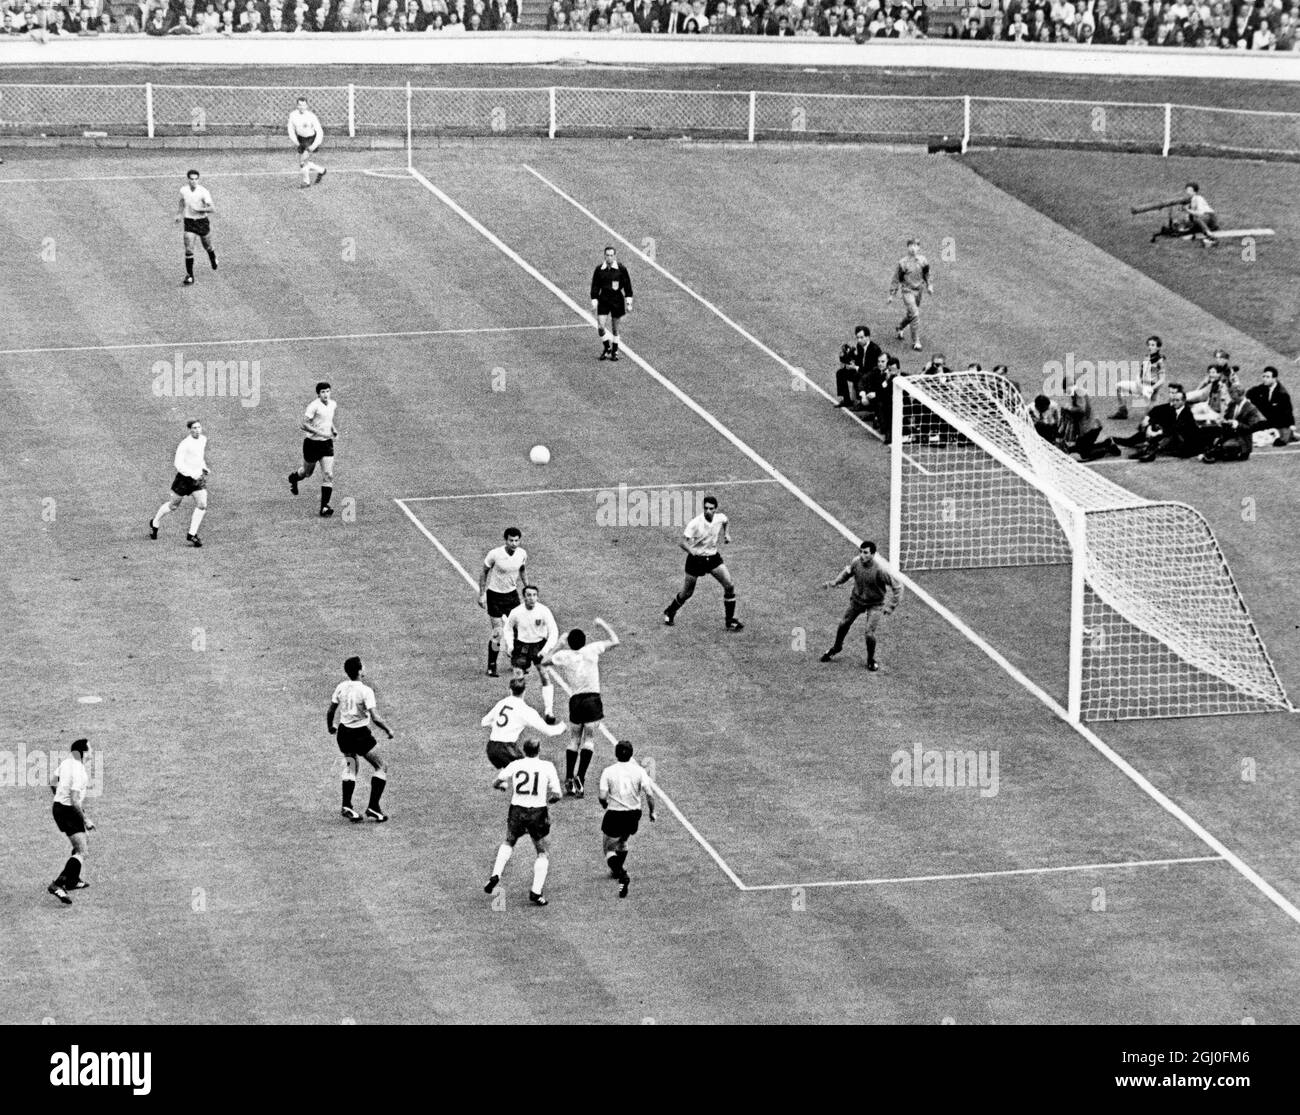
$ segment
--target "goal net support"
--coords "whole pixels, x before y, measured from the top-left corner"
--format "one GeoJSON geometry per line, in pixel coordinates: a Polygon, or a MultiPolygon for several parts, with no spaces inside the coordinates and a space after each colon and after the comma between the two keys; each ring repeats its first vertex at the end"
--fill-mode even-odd
{"type": "Polygon", "coordinates": [[[1055,565],[1069,568],[1070,588],[1067,711],[1072,720],[1104,720],[1293,710],[1217,541],[1203,516],[1189,505],[1143,499],[1068,456],[1038,434],[1016,385],[998,374],[974,372],[896,378],[892,429],[890,556],[902,572],[1055,565]]]}

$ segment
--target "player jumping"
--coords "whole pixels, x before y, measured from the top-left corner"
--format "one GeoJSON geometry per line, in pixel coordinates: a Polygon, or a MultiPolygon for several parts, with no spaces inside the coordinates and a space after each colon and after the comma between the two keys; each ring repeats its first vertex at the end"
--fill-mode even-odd
{"type": "Polygon", "coordinates": [[[217,270],[218,262],[211,236],[209,215],[215,211],[212,197],[209,191],[199,183],[200,172],[192,169],[187,172],[187,182],[180,190],[179,211],[174,221],[183,223],[184,253],[186,272],[182,285],[193,285],[194,251],[195,241],[200,242],[208,255],[212,270],[217,270]]]}
{"type": "Polygon", "coordinates": [[[677,544],[687,554],[683,587],[672,600],[663,613],[663,620],[666,625],[673,626],[678,611],[693,594],[698,577],[707,574],[713,576],[723,586],[725,625],[728,630],[741,631],[745,626],[734,617],[735,607],[735,584],[718,550],[719,537],[726,544],[731,542],[727,515],[717,512],[718,502],[712,495],[705,497],[702,503],[703,512],[688,523],[683,533],[684,541],[677,544]]]}
{"type": "Polygon", "coordinates": [[[602,619],[594,621],[610,636],[607,641],[588,642],[585,633],[579,629],[570,630],[564,641],[566,646],[542,660],[542,666],[555,666],[570,690],[569,717],[574,733],[566,750],[565,794],[581,798],[585,796],[585,778],[593,755],[595,727],[604,717],[601,694],[598,661],[601,654],[619,644],[618,637],[602,619]]]}
{"type": "Polygon", "coordinates": [[[287,127],[289,138],[297,147],[302,175],[301,189],[321,182],[327,170],[310,158],[322,145],[324,134],[319,118],[308,107],[307,97],[301,96],[297,100],[296,108],[289,114],[287,127]],[[312,173],[317,176],[313,182],[312,173]]]}

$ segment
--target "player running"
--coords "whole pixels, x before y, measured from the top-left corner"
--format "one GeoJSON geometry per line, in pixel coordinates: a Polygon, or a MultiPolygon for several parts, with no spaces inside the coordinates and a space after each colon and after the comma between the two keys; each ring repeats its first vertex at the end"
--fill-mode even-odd
{"type": "Polygon", "coordinates": [[[547,836],[550,832],[549,805],[561,799],[558,775],[553,763],[539,758],[540,745],[535,739],[524,742],[524,756],[511,762],[495,777],[494,788],[512,793],[507,819],[507,834],[505,842],[499,847],[490,878],[484,888],[485,893],[491,894],[497,887],[519,837],[526,834],[532,839],[536,850],[532,887],[529,894],[530,904],[544,907],[549,903],[542,893],[549,867],[547,836]]]}
{"type": "Polygon", "coordinates": [[[881,615],[890,615],[900,602],[904,591],[902,584],[877,556],[877,548],[874,542],[865,540],[860,543],[859,554],[840,574],[835,580],[825,582],[821,587],[826,590],[843,584],[851,579],[853,583],[849,605],[837,629],[833,646],[820,657],[821,662],[830,662],[843,648],[844,640],[859,615],[867,614],[865,638],[868,657],[867,669],[873,672],[880,669],[876,658],[877,632],[881,615]]]}
{"type": "Polygon", "coordinates": [[[897,338],[903,341],[906,329],[911,328],[912,348],[919,352],[922,348],[919,332],[919,307],[921,303],[923,292],[934,293],[930,278],[930,266],[927,260],[921,253],[919,240],[911,237],[907,242],[907,253],[898,263],[889,289],[888,302],[892,302],[895,295],[901,291],[907,313],[896,329],[897,338]]]}
{"type": "Polygon", "coordinates": [[[88,853],[88,832],[94,830],[95,824],[85,816],[85,797],[89,780],[84,764],[85,756],[90,751],[88,739],[78,739],[72,743],[69,756],[61,762],[51,781],[54,800],[52,808],[55,825],[70,839],[72,852],[59,876],[47,887],[47,891],[65,904],[71,904],[68,890],[84,889],[90,885],[81,878],[81,872],[88,853]]]}
{"type": "Polygon", "coordinates": [[[487,677],[498,677],[497,664],[505,618],[520,604],[519,585],[525,581],[527,553],[520,544],[522,535],[518,527],[507,527],[503,533],[504,545],[491,550],[485,555],[479,581],[479,606],[486,609],[491,627],[488,651],[487,677]]]}
{"type": "Polygon", "coordinates": [[[740,632],[745,626],[734,617],[736,600],[734,582],[718,550],[719,537],[726,545],[731,542],[727,515],[718,512],[718,500],[709,494],[702,502],[702,513],[688,523],[683,533],[684,541],[677,544],[687,554],[683,587],[675,596],[663,613],[663,624],[673,626],[677,612],[693,594],[698,578],[706,574],[713,576],[723,586],[725,626],[728,630],[740,632]]]}
{"type": "Polygon", "coordinates": [[[554,666],[570,691],[569,718],[573,734],[566,750],[565,795],[580,798],[585,797],[585,779],[594,748],[595,725],[604,718],[603,703],[600,693],[599,658],[605,651],[619,644],[618,637],[601,618],[594,621],[609,635],[608,640],[588,643],[585,632],[579,629],[570,630],[565,639],[566,647],[553,652],[542,660],[542,666],[554,666]]]}
{"type": "Polygon", "coordinates": [[[186,184],[180,189],[179,208],[175,221],[183,223],[183,237],[186,274],[181,285],[194,285],[194,242],[200,242],[207,253],[213,271],[218,270],[218,262],[211,236],[209,215],[215,211],[213,200],[209,191],[199,183],[200,172],[191,168],[187,173],[186,184]]]}
{"type": "Polygon", "coordinates": [[[531,666],[536,666],[541,682],[545,723],[556,724],[554,713],[554,684],[540,661],[554,649],[559,640],[558,626],[550,609],[539,601],[539,591],[535,585],[526,585],[523,592],[523,603],[511,610],[505,619],[502,635],[502,645],[516,677],[525,677],[531,666]]]}
{"type": "Polygon", "coordinates": [[[481,720],[481,726],[491,728],[486,750],[488,760],[494,768],[501,769],[513,761],[523,757],[517,741],[527,728],[552,736],[562,735],[566,727],[552,716],[545,720],[522,699],[526,686],[526,678],[520,675],[509,682],[510,694],[497,702],[481,720]]]}
{"type": "Polygon", "coordinates": [[[302,444],[303,466],[288,475],[291,494],[299,495],[298,483],[313,475],[318,461],[322,466],[323,476],[320,492],[320,517],[329,517],[334,513],[330,501],[333,491],[334,439],[338,434],[334,419],[337,402],[331,398],[331,384],[322,380],[316,384],[317,397],[307,406],[300,428],[306,435],[302,444]]]}
{"type": "Polygon", "coordinates": [[[593,272],[590,294],[593,309],[597,317],[598,331],[603,347],[599,360],[608,359],[615,362],[619,361],[619,324],[623,316],[632,310],[633,294],[629,271],[617,261],[615,248],[608,246],[604,249],[604,260],[593,272]]]}
{"type": "Polygon", "coordinates": [[[326,174],[326,168],[312,160],[311,156],[320,148],[324,137],[323,128],[318,117],[308,107],[308,100],[304,95],[297,98],[296,108],[290,112],[287,127],[289,138],[297,146],[302,177],[300,188],[307,188],[320,182],[326,174]],[[313,182],[312,173],[317,176],[313,182]]]}
{"type": "Polygon", "coordinates": [[[634,749],[628,740],[617,742],[615,749],[616,762],[602,772],[599,784],[599,801],[605,811],[602,821],[603,851],[612,877],[620,882],[619,898],[628,897],[630,878],[625,869],[628,839],[638,831],[644,796],[650,821],[655,821],[656,802],[651,789],[652,783],[646,771],[632,758],[634,749]]]}
{"type": "Polygon", "coordinates": [[[180,507],[185,497],[193,497],[195,504],[186,538],[194,547],[201,548],[203,544],[198,535],[198,530],[207,508],[207,477],[210,471],[205,460],[207,437],[203,434],[201,421],[194,419],[187,422],[188,435],[178,444],[174,459],[176,474],[171,486],[172,496],[158,510],[149,522],[150,539],[157,540],[160,519],[180,507]]]}
{"type": "Polygon", "coordinates": [[[355,823],[363,820],[351,805],[359,766],[358,757],[364,757],[373,769],[370,786],[370,800],[364,815],[382,824],[390,818],[380,810],[380,800],[386,787],[387,769],[369,726],[372,721],[392,740],[394,734],[378,717],[374,690],[362,681],[364,674],[361,658],[352,655],[343,663],[347,679],[339,684],[333,693],[327,715],[328,734],[337,735],[338,748],[344,756],[341,816],[355,823]],[[334,722],[336,713],[341,714],[337,728],[334,722]]]}

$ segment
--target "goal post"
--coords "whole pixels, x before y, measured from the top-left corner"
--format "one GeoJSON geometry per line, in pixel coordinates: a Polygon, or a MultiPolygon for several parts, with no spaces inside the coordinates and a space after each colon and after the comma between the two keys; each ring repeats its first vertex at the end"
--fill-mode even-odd
{"type": "MultiPolygon", "coordinates": [[[[896,377],[891,444],[890,558],[902,572],[1057,565],[1069,585],[1067,711],[1073,721],[1165,717],[1293,710],[1212,530],[1198,511],[1182,503],[1145,500],[1080,463],[1041,437],[1017,388],[1003,376],[981,372],[896,377]]],[[[1009,592],[1008,608],[1021,602],[1009,592]]]]}

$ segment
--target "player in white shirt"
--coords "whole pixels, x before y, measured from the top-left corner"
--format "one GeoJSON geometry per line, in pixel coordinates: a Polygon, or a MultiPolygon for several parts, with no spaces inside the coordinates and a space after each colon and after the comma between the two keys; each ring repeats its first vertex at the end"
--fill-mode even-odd
{"type": "Polygon", "coordinates": [[[556,721],[554,717],[545,720],[523,700],[527,679],[521,676],[510,681],[510,694],[497,702],[481,720],[481,726],[490,729],[486,752],[489,760],[495,768],[502,769],[514,760],[524,757],[517,741],[527,728],[555,737],[565,732],[565,725],[556,721]]]}
{"type": "Polygon", "coordinates": [[[217,258],[211,237],[209,215],[215,211],[212,197],[207,188],[199,184],[200,173],[192,168],[187,173],[186,185],[180,189],[179,210],[174,221],[183,223],[184,253],[186,272],[182,285],[193,285],[194,247],[196,241],[200,241],[208,255],[212,270],[218,270],[217,258]]]}
{"type": "Polygon", "coordinates": [[[655,821],[656,804],[649,775],[633,758],[633,746],[628,740],[617,742],[615,749],[616,762],[602,772],[599,784],[599,801],[605,811],[602,821],[603,849],[611,875],[620,882],[619,898],[627,897],[631,879],[624,867],[627,856],[627,840],[638,831],[642,810],[642,798],[646,802],[650,822],[655,821]]]}
{"type": "Polygon", "coordinates": [[[523,603],[508,613],[503,626],[502,645],[516,676],[525,676],[531,666],[536,666],[541,682],[544,711],[547,724],[554,724],[554,684],[541,663],[542,658],[554,649],[559,640],[558,626],[550,609],[539,601],[539,591],[535,585],[526,585],[523,592],[523,603]]]}
{"type": "Polygon", "coordinates": [[[309,109],[307,98],[301,96],[297,99],[296,108],[289,114],[287,127],[289,138],[297,147],[302,175],[301,189],[320,182],[326,174],[326,168],[312,160],[311,156],[320,148],[324,137],[323,128],[318,117],[309,109]],[[313,173],[317,174],[314,183],[311,177],[313,173]]]}
{"type": "Polygon", "coordinates": [[[504,544],[489,551],[484,558],[479,581],[479,606],[486,609],[491,627],[488,649],[487,676],[498,677],[497,664],[505,619],[521,602],[519,588],[525,582],[527,553],[520,544],[522,535],[518,527],[507,527],[503,534],[504,544]]]}
{"type": "Polygon", "coordinates": [[[741,631],[745,626],[734,617],[735,607],[735,584],[718,550],[719,539],[726,544],[731,542],[727,516],[717,511],[718,501],[711,494],[702,501],[703,512],[689,522],[678,545],[687,554],[683,587],[675,596],[663,613],[664,623],[670,627],[674,624],[676,614],[694,592],[698,577],[709,573],[723,586],[725,625],[728,630],[741,631]]]}
{"type": "Polygon", "coordinates": [[[320,497],[320,517],[329,517],[334,513],[330,504],[334,481],[334,439],[338,434],[335,422],[337,402],[331,398],[331,384],[322,380],[316,384],[316,396],[307,407],[300,428],[306,435],[302,444],[303,466],[288,475],[291,494],[299,494],[298,483],[313,475],[318,460],[322,466],[323,476],[320,497]]]}
{"type": "Polygon", "coordinates": [[[595,725],[603,719],[603,704],[601,696],[598,661],[601,654],[620,643],[617,637],[606,622],[598,618],[594,621],[610,635],[607,641],[588,642],[585,633],[579,629],[570,630],[563,642],[567,645],[543,658],[542,666],[555,667],[570,693],[569,714],[573,735],[566,749],[565,794],[582,798],[585,794],[585,779],[594,748],[595,725]]]}
{"type": "Polygon", "coordinates": [[[72,853],[60,874],[46,889],[66,905],[72,903],[67,891],[86,888],[88,884],[81,879],[81,871],[88,853],[87,831],[94,831],[95,825],[85,815],[84,800],[89,780],[83,761],[90,749],[87,739],[78,739],[71,745],[69,757],[61,762],[51,780],[51,787],[54,795],[53,816],[58,829],[69,837],[72,847],[72,853]]]}
{"type": "Polygon", "coordinates": [[[361,680],[365,675],[360,657],[352,656],[345,661],[344,668],[347,679],[339,684],[333,693],[327,715],[327,727],[331,736],[337,734],[337,744],[344,758],[342,778],[342,816],[355,823],[363,819],[351,806],[359,766],[358,757],[364,757],[373,769],[370,786],[370,797],[365,816],[381,823],[390,819],[380,810],[380,800],[386,787],[387,769],[370,728],[371,721],[393,740],[393,733],[377,715],[375,691],[361,680]],[[334,721],[336,713],[340,715],[337,730],[334,721]]]}
{"type": "Polygon", "coordinates": [[[490,878],[484,888],[485,893],[491,894],[496,888],[518,838],[526,833],[532,839],[537,853],[529,900],[533,905],[544,906],[549,903],[542,893],[549,867],[547,836],[550,830],[549,805],[561,799],[557,770],[551,762],[539,758],[540,745],[535,739],[524,742],[524,757],[514,760],[499,773],[493,783],[494,787],[512,794],[507,820],[506,841],[499,847],[490,878]]]}
{"type": "Polygon", "coordinates": [[[162,505],[149,522],[150,539],[157,540],[160,519],[180,507],[187,495],[193,497],[195,504],[186,538],[194,547],[202,547],[197,531],[207,509],[206,478],[210,471],[206,463],[206,439],[200,420],[194,419],[187,422],[188,434],[179,444],[174,459],[176,474],[171,486],[172,496],[162,505]]]}

